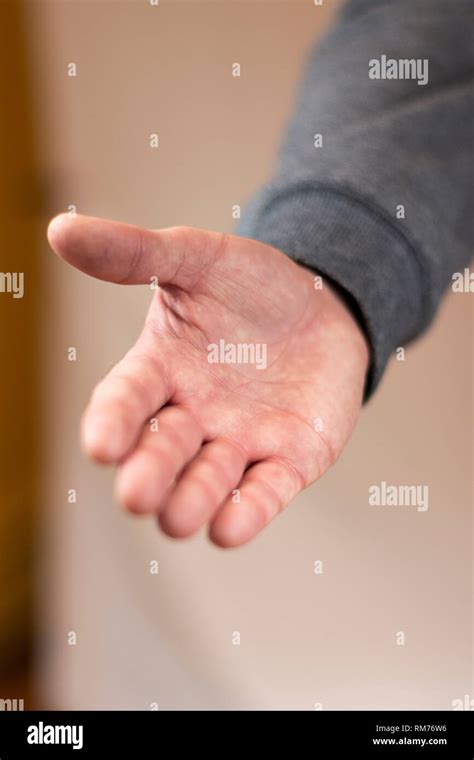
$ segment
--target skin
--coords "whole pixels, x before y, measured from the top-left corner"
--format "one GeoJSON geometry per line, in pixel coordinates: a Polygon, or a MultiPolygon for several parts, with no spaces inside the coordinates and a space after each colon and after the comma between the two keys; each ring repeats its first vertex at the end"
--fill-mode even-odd
{"type": "Polygon", "coordinates": [[[333,465],[353,430],[361,405],[369,357],[367,344],[361,329],[339,296],[324,282],[322,289],[315,289],[314,275],[271,246],[249,239],[187,227],[152,230],[95,218],[64,214],[53,219],[48,228],[48,240],[59,257],[91,276],[121,285],[158,283],[141,335],[128,353],[96,387],[82,420],[82,439],[86,452],[94,461],[116,466],[116,496],[130,513],[156,516],[163,531],[171,537],[187,537],[207,525],[211,541],[222,547],[235,547],[250,541],[299,493],[333,465]],[[208,345],[222,339],[231,344],[267,344],[267,362],[265,370],[250,364],[209,364],[208,345]]]}

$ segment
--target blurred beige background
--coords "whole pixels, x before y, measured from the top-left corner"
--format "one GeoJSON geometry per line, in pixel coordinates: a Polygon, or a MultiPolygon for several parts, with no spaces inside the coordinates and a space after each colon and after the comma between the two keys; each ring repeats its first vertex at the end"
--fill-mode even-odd
{"type": "MultiPolygon", "coordinates": [[[[471,666],[472,296],[449,294],[430,333],[407,351],[404,362],[393,361],[380,390],[363,413],[354,438],[334,470],[302,496],[253,544],[228,554],[209,545],[204,536],[180,544],[160,536],[153,522],[137,522],[121,514],[111,495],[112,474],[87,464],[78,446],[78,419],[94,383],[121,357],[139,331],[150,294],[146,288],[122,288],[93,281],[57,261],[44,244],[45,288],[42,305],[43,560],[38,578],[42,634],[38,649],[38,682],[41,706],[64,708],[195,708],[402,709],[450,709],[453,700],[472,693],[471,666]],[[429,485],[429,511],[368,507],[368,486],[380,482],[429,485]],[[68,489],[77,489],[77,504],[68,503],[68,489]],[[77,349],[77,362],[66,359],[69,346],[77,349]],[[159,575],[148,572],[151,560],[159,561],[159,575]],[[241,646],[231,644],[234,631],[240,631],[241,646]],[[323,561],[323,574],[314,574],[315,561],[323,561]],[[399,631],[406,635],[405,646],[396,645],[399,631]],[[67,643],[72,630],[78,643],[67,643]]],[[[330,21],[335,3],[281,2],[149,2],[30,0],[26,6],[44,183],[50,188],[51,214],[76,206],[78,212],[120,219],[149,227],[181,224],[232,230],[232,204],[241,204],[269,176],[284,122],[290,113],[304,54],[330,21]],[[159,149],[149,148],[150,133],[159,134],[159,149]],[[241,78],[230,76],[233,62],[241,63],[241,78]],[[76,63],[77,77],[68,77],[69,63],[76,63]]]]}

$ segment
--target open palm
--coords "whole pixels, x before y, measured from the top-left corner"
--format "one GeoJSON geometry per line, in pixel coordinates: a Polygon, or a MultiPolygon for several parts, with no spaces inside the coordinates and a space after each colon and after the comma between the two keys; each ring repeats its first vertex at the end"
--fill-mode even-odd
{"type": "Polygon", "coordinates": [[[117,465],[116,491],[120,502],[133,513],[156,514],[165,533],[184,538],[208,523],[211,540],[223,547],[235,546],[250,540],[300,491],[318,478],[332,465],[348,439],[360,409],[369,353],[360,329],[343,302],[327,284],[315,289],[315,276],[276,249],[257,241],[193,228],[178,227],[154,231],[89,217],[62,215],[52,221],[47,234],[54,250],[70,264],[97,278],[121,284],[147,284],[156,287],[144,328],[134,347],[96,387],[83,419],[83,441],[88,454],[97,461],[117,465]]]}

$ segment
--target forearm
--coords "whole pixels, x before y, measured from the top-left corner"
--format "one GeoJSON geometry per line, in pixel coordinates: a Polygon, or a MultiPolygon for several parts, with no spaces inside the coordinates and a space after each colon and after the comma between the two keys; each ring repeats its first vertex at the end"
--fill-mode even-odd
{"type": "Polygon", "coordinates": [[[472,153],[472,48],[469,37],[470,3],[461,1],[423,0],[380,2],[348,2],[334,31],[311,55],[296,106],[286,134],[275,176],[249,204],[236,232],[267,242],[331,278],[350,294],[358,306],[373,351],[369,393],[376,387],[391,352],[422,332],[429,323],[453,272],[466,265],[471,255],[472,234],[468,204],[472,172],[469,157],[472,153]],[[384,54],[388,59],[420,61],[417,74],[428,73],[427,84],[418,84],[419,79],[373,79],[374,59],[382,63],[384,54]]]}

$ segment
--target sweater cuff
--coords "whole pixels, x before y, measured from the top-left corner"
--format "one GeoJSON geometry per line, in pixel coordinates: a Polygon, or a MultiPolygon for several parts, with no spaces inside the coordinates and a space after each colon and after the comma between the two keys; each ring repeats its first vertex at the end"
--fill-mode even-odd
{"type": "Polygon", "coordinates": [[[403,220],[391,219],[378,209],[348,194],[331,188],[300,188],[287,190],[266,190],[249,206],[236,230],[236,234],[255,239],[277,248],[292,258],[331,280],[341,289],[367,337],[371,348],[371,361],[367,378],[365,401],[373,393],[381,378],[391,353],[416,335],[425,319],[423,276],[416,250],[404,235],[403,220]]]}

